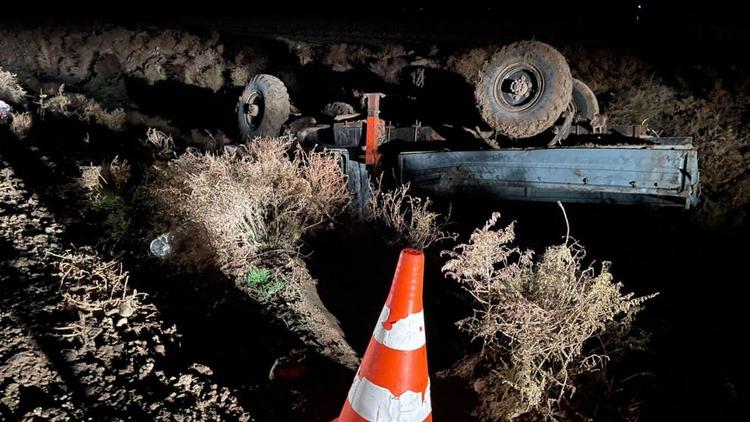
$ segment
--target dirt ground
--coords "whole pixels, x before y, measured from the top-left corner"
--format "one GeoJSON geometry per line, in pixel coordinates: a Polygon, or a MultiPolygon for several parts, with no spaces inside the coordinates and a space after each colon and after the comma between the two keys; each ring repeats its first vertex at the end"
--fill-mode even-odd
{"type": "MultiPolygon", "coordinates": [[[[3,273],[2,319],[1,373],[3,387],[2,412],[4,418],[30,420],[37,418],[54,420],[96,418],[136,418],[190,420],[223,419],[251,420],[251,416],[237,404],[237,395],[211,381],[212,369],[199,363],[174,367],[166,360],[167,350],[177,347],[181,336],[174,326],[167,325],[153,306],[146,301],[123,324],[119,322],[122,312],[87,323],[67,307],[61,297],[62,282],[58,282],[58,253],[63,247],[63,228],[35,194],[25,189],[25,183],[14,172],[7,161],[3,161],[0,189],[3,198],[0,225],[2,231],[3,273]],[[82,332],[80,336],[72,335],[77,325],[82,332]]],[[[82,250],[83,254],[95,254],[90,250],[82,250]]]]}
{"type": "MultiPolygon", "coordinates": [[[[251,75],[262,72],[278,75],[289,88],[294,108],[303,114],[315,112],[334,99],[356,103],[356,93],[371,90],[423,95],[423,102],[402,106],[394,95],[393,109],[413,111],[420,120],[479,125],[470,87],[475,68],[500,46],[486,43],[437,45],[422,41],[410,45],[366,43],[305,37],[298,39],[152,26],[133,27],[102,24],[33,26],[0,24],[0,67],[13,72],[36,102],[40,93],[52,97],[64,83],[66,91],[85,94],[111,109],[122,108],[127,119],[123,131],[52,116],[38,121],[24,140],[0,128],[0,420],[152,419],[173,420],[330,420],[336,416],[354,372],[319,354],[243,295],[218,271],[178,273],[147,253],[147,240],[157,234],[136,215],[129,216],[130,238],[117,237],[118,222],[85,210],[85,194],[75,187],[78,167],[118,157],[146,169],[153,160],[141,143],[149,126],[171,133],[181,148],[238,139],[233,103],[251,75]],[[61,264],[68,253],[78,253],[93,262],[119,262],[130,277],[126,291],[144,293],[134,311],[84,313],[66,300],[61,264]],[[448,96],[460,112],[453,114],[435,100],[448,96]]],[[[591,85],[611,123],[646,123],[664,135],[692,135],[700,153],[703,200],[698,211],[572,206],[568,211],[575,237],[585,243],[593,259],[614,260],[613,274],[638,293],[662,292],[642,318],[643,328],[653,333],[651,346],[609,366],[608,372],[568,403],[567,420],[659,420],[686,417],[731,417],[747,394],[747,365],[738,346],[746,339],[742,264],[747,247],[732,248],[734,241],[746,243],[746,214],[750,206],[750,135],[746,111],[750,100],[747,74],[742,68],[664,63],[653,58],[572,43],[558,46],[566,55],[574,75],[591,85]]],[[[328,230],[305,243],[305,260],[324,304],[339,321],[349,343],[361,356],[382,304],[397,252],[376,233],[361,228],[328,230]]],[[[443,260],[437,248],[427,251],[426,311],[435,418],[468,421],[478,394],[493,394],[449,370],[471,360],[479,348],[453,325],[470,311],[466,296],[438,272],[443,260]]],[[[453,198],[452,229],[465,236],[497,209],[518,222],[520,240],[535,249],[559,239],[565,229],[555,205],[508,204],[453,198]]],[[[473,417],[492,421],[491,413],[473,417]]]]}

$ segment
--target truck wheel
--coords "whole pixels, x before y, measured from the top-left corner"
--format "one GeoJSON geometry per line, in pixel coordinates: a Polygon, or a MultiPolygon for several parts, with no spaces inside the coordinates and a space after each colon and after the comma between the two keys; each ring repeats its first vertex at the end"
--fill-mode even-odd
{"type": "Polygon", "coordinates": [[[562,54],[547,44],[535,41],[522,41],[505,46],[487,62],[483,68],[475,90],[475,98],[483,119],[500,134],[514,139],[532,137],[551,127],[571,101],[572,78],[568,64],[562,54]]]}
{"type": "Polygon", "coordinates": [[[572,101],[576,109],[576,117],[583,119],[589,120],[593,119],[594,115],[599,114],[599,106],[595,95],[591,89],[583,82],[577,79],[573,79],[572,101]]]}
{"type": "Polygon", "coordinates": [[[257,137],[270,137],[279,136],[283,124],[288,120],[290,112],[290,103],[287,90],[282,81],[272,75],[261,74],[253,77],[246,86],[238,101],[237,108],[239,127],[243,140],[248,140],[257,137]]]}

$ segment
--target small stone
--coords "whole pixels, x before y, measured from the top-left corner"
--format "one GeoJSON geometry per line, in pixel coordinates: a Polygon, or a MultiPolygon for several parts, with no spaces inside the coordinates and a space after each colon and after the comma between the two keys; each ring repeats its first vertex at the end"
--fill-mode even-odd
{"type": "Polygon", "coordinates": [[[127,322],[127,318],[119,318],[115,325],[116,327],[120,327],[126,325],[128,321],[127,322]]]}
{"type": "Polygon", "coordinates": [[[142,366],[139,372],[138,379],[142,379],[146,377],[150,374],[154,367],[154,363],[152,362],[147,362],[146,364],[142,366]]]}
{"type": "Polygon", "coordinates": [[[131,302],[130,300],[124,300],[120,305],[118,309],[119,315],[124,318],[127,318],[131,316],[135,313],[135,308],[131,302]]]}
{"type": "Polygon", "coordinates": [[[209,376],[213,375],[213,372],[211,368],[205,365],[197,363],[194,363],[190,368],[194,370],[200,374],[204,375],[209,376]]]}
{"type": "Polygon", "coordinates": [[[164,346],[160,344],[161,345],[157,345],[154,347],[154,351],[158,354],[164,356],[166,352],[164,346]]]}

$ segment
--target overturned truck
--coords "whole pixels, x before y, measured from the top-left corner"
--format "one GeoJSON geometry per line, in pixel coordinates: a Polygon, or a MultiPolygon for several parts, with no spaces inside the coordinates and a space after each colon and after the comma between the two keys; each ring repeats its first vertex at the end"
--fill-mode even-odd
{"type": "Polygon", "coordinates": [[[507,200],[550,201],[625,204],[644,204],[690,208],[697,204],[699,193],[698,153],[690,137],[661,137],[642,125],[608,125],[592,90],[584,83],[573,78],[564,56],[549,45],[534,41],[522,41],[505,46],[478,70],[474,94],[477,111],[486,125],[472,129],[450,125],[423,126],[418,121],[411,125],[395,125],[380,118],[381,93],[363,93],[362,99],[367,111],[365,116],[347,104],[334,102],[323,109],[321,123],[314,117],[299,117],[289,121],[291,107],[286,88],[280,79],[270,75],[256,75],[247,85],[237,104],[237,115],[242,136],[247,140],[262,136],[293,135],[305,146],[328,149],[337,153],[357,201],[364,202],[369,192],[368,178],[381,174],[388,175],[397,183],[410,183],[412,188],[432,194],[480,193],[507,200]]]}

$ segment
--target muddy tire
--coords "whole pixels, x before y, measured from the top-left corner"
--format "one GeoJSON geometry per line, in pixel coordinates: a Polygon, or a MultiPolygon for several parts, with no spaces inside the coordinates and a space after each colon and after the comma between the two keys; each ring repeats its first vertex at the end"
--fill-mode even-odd
{"type": "Polygon", "coordinates": [[[591,89],[583,82],[577,79],[573,79],[572,100],[576,110],[576,117],[583,119],[589,120],[593,119],[594,115],[599,114],[599,106],[595,95],[591,89]]]}
{"type": "Polygon", "coordinates": [[[535,41],[522,41],[505,46],[485,63],[476,86],[475,95],[476,102],[483,119],[500,134],[515,139],[532,137],[551,127],[570,103],[573,83],[569,67],[561,53],[547,44],[535,41]]]}
{"type": "Polygon", "coordinates": [[[259,137],[272,137],[279,136],[283,125],[289,119],[290,109],[290,102],[287,90],[282,81],[271,75],[261,74],[253,77],[246,86],[237,104],[238,121],[241,135],[244,141],[259,137]]]}

